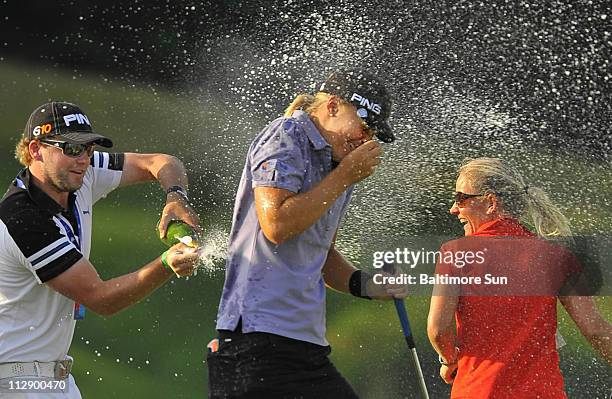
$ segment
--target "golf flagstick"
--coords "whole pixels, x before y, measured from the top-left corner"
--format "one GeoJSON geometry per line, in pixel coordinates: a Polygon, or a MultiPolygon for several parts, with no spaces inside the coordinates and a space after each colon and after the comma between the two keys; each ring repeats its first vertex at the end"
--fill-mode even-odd
{"type": "MultiPolygon", "coordinates": [[[[407,313],[403,299],[398,299],[394,298],[394,303],[403,332],[407,344],[412,356],[411,356],[414,368],[416,370],[419,382],[422,399],[429,399],[427,388],[422,370],[419,361],[418,356],[413,338],[407,313]]],[[[393,264],[385,264],[382,270],[390,274],[395,274],[395,268],[393,264]]]]}

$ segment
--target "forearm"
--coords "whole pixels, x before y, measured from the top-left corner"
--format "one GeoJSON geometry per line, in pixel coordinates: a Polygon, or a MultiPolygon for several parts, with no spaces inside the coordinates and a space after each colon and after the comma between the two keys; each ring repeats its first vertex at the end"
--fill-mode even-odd
{"type": "Polygon", "coordinates": [[[340,254],[334,247],[329,252],[322,272],[324,279],[326,285],[335,290],[346,293],[350,293],[349,286],[349,281],[351,276],[357,269],[340,254]]]}
{"type": "Polygon", "coordinates": [[[442,358],[445,363],[451,364],[456,362],[456,333],[450,329],[445,331],[439,331],[435,334],[431,334],[428,330],[428,335],[431,343],[435,350],[442,358]]]}
{"type": "Polygon", "coordinates": [[[157,180],[164,190],[176,185],[187,188],[188,181],[184,165],[179,159],[171,155],[163,154],[146,154],[126,153],[124,166],[121,181],[121,186],[125,186],[140,182],[157,180]]]}
{"type": "Polygon", "coordinates": [[[155,178],[165,190],[173,186],[179,186],[186,189],[188,188],[188,180],[185,168],[182,162],[177,158],[173,156],[162,154],[164,155],[160,155],[160,160],[152,165],[150,171],[155,178]]]}
{"type": "Polygon", "coordinates": [[[263,230],[267,237],[277,244],[292,238],[302,233],[317,222],[348,187],[344,177],[339,169],[335,169],[317,185],[309,191],[288,197],[281,203],[277,205],[262,196],[261,205],[258,210],[262,213],[260,219],[263,230]]]}
{"type": "Polygon", "coordinates": [[[325,282],[328,287],[344,293],[348,293],[363,298],[372,299],[389,300],[395,298],[402,299],[408,296],[408,291],[406,286],[401,284],[375,284],[372,277],[369,273],[360,270],[360,273],[355,274],[359,269],[354,266],[347,260],[332,245],[323,268],[323,275],[325,282]]]}
{"type": "Polygon", "coordinates": [[[593,297],[587,296],[561,296],[559,299],[575,323],[582,334],[589,342],[595,350],[601,354],[609,363],[612,363],[612,325],[602,317],[598,310],[593,297]]]}
{"type": "Polygon", "coordinates": [[[94,295],[93,310],[105,316],[110,316],[120,311],[141,300],[150,294],[166,282],[174,273],[163,266],[160,257],[145,266],[131,273],[105,281],[102,281],[99,287],[95,291],[98,295],[94,295]]]}
{"type": "Polygon", "coordinates": [[[454,317],[458,302],[458,296],[440,296],[436,295],[431,297],[430,309],[427,322],[427,332],[429,340],[436,351],[442,358],[445,363],[451,364],[456,362],[456,329],[454,317]]]}
{"type": "Polygon", "coordinates": [[[612,328],[609,323],[605,323],[607,324],[601,328],[599,332],[586,337],[589,342],[592,346],[608,363],[612,364],[612,328]]]}

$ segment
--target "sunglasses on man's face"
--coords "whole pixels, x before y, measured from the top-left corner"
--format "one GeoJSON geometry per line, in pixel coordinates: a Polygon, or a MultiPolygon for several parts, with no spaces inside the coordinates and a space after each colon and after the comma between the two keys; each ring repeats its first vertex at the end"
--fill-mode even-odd
{"type": "Polygon", "coordinates": [[[462,192],[455,192],[454,196],[454,200],[457,205],[460,206],[464,205],[465,203],[468,199],[480,197],[484,195],[485,194],[466,194],[462,192]]]}
{"type": "Polygon", "coordinates": [[[85,152],[89,158],[93,155],[95,147],[95,143],[85,144],[78,144],[58,141],[44,140],[39,140],[42,144],[62,149],[64,155],[70,157],[77,158],[82,156],[85,152]]]}

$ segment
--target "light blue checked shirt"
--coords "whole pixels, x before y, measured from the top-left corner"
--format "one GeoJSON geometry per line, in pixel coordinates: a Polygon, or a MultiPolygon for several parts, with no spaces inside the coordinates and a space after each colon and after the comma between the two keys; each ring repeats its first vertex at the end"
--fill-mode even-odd
{"type": "Polygon", "coordinates": [[[217,329],[234,330],[242,317],[242,332],[265,332],[279,335],[324,346],[328,345],[325,335],[325,287],[321,272],[331,246],[334,235],[347,208],[354,187],[347,189],[317,222],[299,235],[278,245],[271,242],[264,236],[257,217],[253,191],[255,187],[273,187],[300,193],[309,191],[332,171],[332,149],[319,132],[307,114],[296,110],[290,118],[277,118],[261,132],[250,146],[235,203],[224,287],[218,313],[217,329]]]}

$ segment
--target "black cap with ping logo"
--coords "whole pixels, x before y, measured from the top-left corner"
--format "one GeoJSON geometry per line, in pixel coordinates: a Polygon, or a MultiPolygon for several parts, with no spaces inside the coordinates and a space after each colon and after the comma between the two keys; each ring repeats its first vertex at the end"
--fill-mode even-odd
{"type": "Polygon", "coordinates": [[[33,111],[28,120],[24,132],[24,137],[31,139],[48,139],[62,141],[77,144],[86,144],[93,143],[105,147],[112,147],[112,141],[106,137],[94,132],[89,119],[85,113],[77,106],[71,103],[63,102],[50,102],[40,106],[33,111]]]}
{"type": "Polygon", "coordinates": [[[360,70],[353,69],[351,70],[340,70],[332,73],[320,87],[319,91],[335,95],[343,99],[357,108],[357,113],[366,123],[370,128],[374,129],[378,138],[382,141],[388,143],[392,142],[396,139],[388,123],[388,119],[391,112],[392,102],[391,96],[380,79],[370,73],[360,70]]]}

